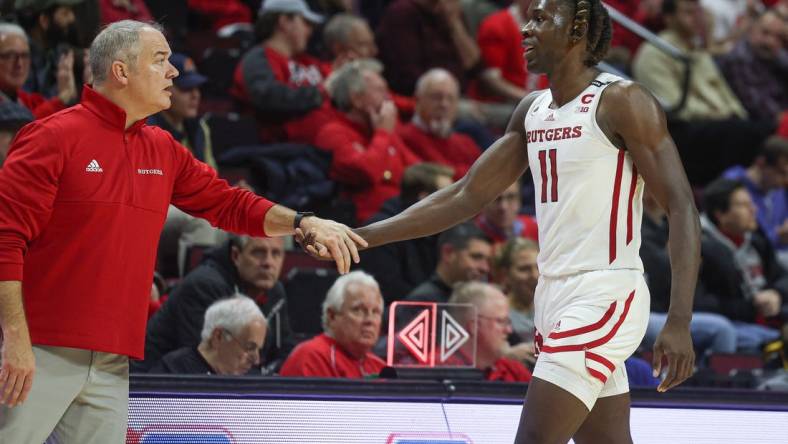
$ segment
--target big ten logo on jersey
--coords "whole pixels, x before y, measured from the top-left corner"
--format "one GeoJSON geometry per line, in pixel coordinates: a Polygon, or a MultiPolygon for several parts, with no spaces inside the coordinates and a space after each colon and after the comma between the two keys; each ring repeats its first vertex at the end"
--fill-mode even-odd
{"type": "Polygon", "coordinates": [[[323,81],[323,76],[317,66],[313,65],[302,65],[294,61],[289,61],[288,65],[290,73],[289,83],[300,86],[309,85],[313,86],[318,85],[323,81]]]}
{"type": "Polygon", "coordinates": [[[596,94],[586,94],[582,96],[581,95],[580,101],[583,105],[576,107],[575,110],[578,113],[585,113],[589,112],[590,108],[588,105],[591,103],[595,95],[596,94]]]}

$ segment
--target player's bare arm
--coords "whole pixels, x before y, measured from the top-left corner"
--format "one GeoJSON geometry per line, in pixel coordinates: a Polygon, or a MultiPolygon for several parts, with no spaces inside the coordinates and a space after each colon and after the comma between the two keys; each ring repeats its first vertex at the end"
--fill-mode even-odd
{"type": "Polygon", "coordinates": [[[653,96],[640,85],[629,82],[620,82],[606,89],[602,97],[597,117],[600,127],[616,145],[625,147],[631,154],[635,164],[650,191],[667,213],[670,229],[668,245],[672,271],[671,298],[667,321],[654,346],[654,371],[659,374],[663,356],[668,359],[668,371],[658,390],[665,391],[681,383],[693,373],[694,355],[689,328],[692,313],[693,299],[700,260],[700,235],[699,218],[693,200],[691,189],[682,165],[675,145],[668,132],[664,113],[653,96]]]}
{"type": "Polygon", "coordinates": [[[372,247],[392,242],[410,239],[435,234],[476,215],[485,205],[493,200],[517,179],[524,172],[528,165],[525,140],[524,116],[537,94],[533,93],[520,101],[511,118],[505,134],[486,150],[463,178],[450,186],[436,192],[393,217],[355,230],[372,247]]]}

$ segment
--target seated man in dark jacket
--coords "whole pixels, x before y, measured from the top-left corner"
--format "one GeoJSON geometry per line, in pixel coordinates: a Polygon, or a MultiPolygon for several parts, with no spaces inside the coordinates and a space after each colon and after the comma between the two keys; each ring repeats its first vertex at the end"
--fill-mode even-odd
{"type": "Polygon", "coordinates": [[[259,370],[261,349],[265,340],[267,331],[267,322],[260,309],[254,301],[241,294],[231,298],[220,300],[212,304],[206,311],[199,345],[183,347],[168,353],[151,369],[149,373],[193,374],[242,375],[259,370]]]}
{"type": "Polygon", "coordinates": [[[455,284],[467,281],[487,281],[489,277],[493,248],[490,240],[485,233],[473,223],[469,221],[449,229],[439,235],[438,242],[438,263],[432,276],[418,286],[407,296],[406,301],[423,301],[444,303],[448,302],[455,284]]]}
{"type": "Polygon", "coordinates": [[[788,274],[778,263],[772,246],[757,225],[754,205],[743,183],[726,179],[719,179],[706,187],[704,191],[704,201],[705,215],[700,219],[703,230],[702,245],[702,265],[700,281],[717,300],[719,312],[734,320],[737,328],[739,347],[756,349],[765,342],[779,338],[778,328],[788,320],[788,274]]]}
{"type": "Polygon", "coordinates": [[[134,363],[134,371],[146,372],[166,353],[185,346],[196,346],[200,341],[200,332],[205,311],[214,302],[239,292],[255,300],[269,321],[270,331],[263,349],[263,361],[272,365],[285,358],[294,345],[294,341],[287,317],[287,304],[283,286],[278,280],[284,258],[283,242],[282,238],[257,238],[242,236],[232,238],[216,249],[206,253],[206,260],[186,276],[148,323],[145,348],[145,360],[134,363]]]}
{"type": "MultiPolygon", "coordinates": [[[[395,300],[402,299],[415,287],[429,278],[437,263],[437,235],[393,243],[363,251],[361,255],[360,267],[375,277],[380,285],[386,305],[395,300]]],[[[426,162],[408,167],[405,171],[400,186],[401,194],[385,202],[380,211],[366,222],[369,224],[386,219],[401,212],[408,207],[430,194],[452,183],[453,170],[449,166],[426,162]]]]}

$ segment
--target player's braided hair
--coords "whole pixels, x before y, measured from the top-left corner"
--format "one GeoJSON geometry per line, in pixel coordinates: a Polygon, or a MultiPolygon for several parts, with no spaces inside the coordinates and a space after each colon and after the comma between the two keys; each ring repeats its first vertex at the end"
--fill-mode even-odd
{"type": "Polygon", "coordinates": [[[600,0],[569,0],[574,6],[574,22],[572,32],[573,36],[577,38],[581,38],[583,29],[585,26],[587,41],[587,50],[588,54],[586,60],[584,61],[587,66],[594,66],[600,62],[606,54],[609,48],[612,36],[612,25],[607,11],[600,0]]]}

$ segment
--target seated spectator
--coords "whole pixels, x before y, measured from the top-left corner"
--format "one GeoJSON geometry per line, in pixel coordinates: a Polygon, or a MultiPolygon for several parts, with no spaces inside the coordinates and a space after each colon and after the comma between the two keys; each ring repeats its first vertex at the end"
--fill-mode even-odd
{"type": "Polygon", "coordinates": [[[385,75],[394,92],[404,95],[413,95],[418,77],[431,68],[440,67],[450,71],[459,81],[463,91],[467,85],[468,81],[478,75],[483,67],[479,49],[464,22],[463,13],[458,0],[396,0],[389,5],[377,29],[377,40],[381,53],[381,59],[386,67],[385,75]]]}
{"type": "Polygon", "coordinates": [[[0,168],[1,168],[7,156],[11,142],[18,131],[21,127],[34,120],[33,116],[27,108],[14,102],[8,101],[0,101],[0,168]]]}
{"type": "Polygon", "coordinates": [[[506,353],[507,357],[534,364],[536,359],[534,341],[535,332],[534,311],[534,296],[539,277],[539,272],[537,264],[537,257],[539,250],[538,244],[528,239],[513,238],[505,243],[495,258],[495,281],[502,286],[502,289],[509,299],[510,307],[510,319],[513,333],[509,338],[509,342],[512,346],[506,353]]]}
{"type": "Polygon", "coordinates": [[[372,32],[368,24],[363,18],[347,13],[340,13],[331,18],[323,30],[323,37],[324,43],[332,58],[334,69],[338,68],[348,61],[375,58],[378,54],[378,49],[372,32]]]}
{"type": "Polygon", "coordinates": [[[423,161],[439,163],[452,167],[455,171],[455,180],[463,177],[474,162],[481,155],[481,150],[470,137],[454,130],[456,120],[460,92],[458,83],[451,73],[441,68],[433,68],[419,78],[416,88],[416,112],[411,122],[397,128],[397,132],[411,151],[423,161]]]}
{"type": "Polygon", "coordinates": [[[633,62],[632,69],[635,79],[641,82],[669,109],[669,128],[681,155],[690,180],[693,184],[702,185],[714,179],[726,168],[732,165],[751,163],[753,156],[752,145],[757,146],[776,129],[776,121],[748,119],[748,114],[728,84],[706,48],[701,45],[705,38],[701,8],[697,0],[663,0],[663,13],[667,27],[659,36],[689,56],[690,77],[685,100],[682,106],[678,109],[684,88],[685,65],[649,43],[642,44],[633,62]]]}
{"type": "Polygon", "coordinates": [[[31,74],[24,86],[25,91],[38,94],[46,98],[59,98],[67,107],[77,102],[80,85],[75,83],[73,68],[78,50],[87,46],[80,38],[75,7],[85,0],[34,0],[16,2],[24,5],[17,8],[21,24],[29,35],[31,74]]]}
{"type": "Polygon", "coordinates": [[[417,286],[407,297],[407,301],[423,301],[444,303],[448,301],[451,295],[453,286],[458,283],[468,281],[487,281],[490,270],[490,263],[492,255],[492,245],[489,238],[477,227],[470,221],[451,228],[440,234],[438,238],[438,251],[439,259],[433,275],[426,281],[417,286]]]}
{"type": "Polygon", "coordinates": [[[106,25],[121,20],[128,19],[146,22],[152,22],[153,18],[144,0],[99,0],[99,7],[102,25],[106,25]]]}
{"type": "Polygon", "coordinates": [[[397,123],[397,110],[389,96],[386,82],[379,74],[380,64],[371,60],[357,60],[347,64],[332,74],[326,85],[333,102],[339,113],[319,130],[315,145],[333,154],[330,177],[345,187],[345,191],[355,204],[357,220],[362,221],[366,220],[378,211],[385,201],[399,194],[399,185],[405,169],[419,160],[394,131],[397,123]]]}
{"type": "Polygon", "coordinates": [[[255,301],[268,318],[273,334],[268,335],[263,351],[264,362],[276,366],[276,361],[283,359],[294,345],[287,315],[287,302],[283,285],[278,281],[284,258],[284,238],[258,238],[246,236],[238,236],[230,239],[220,247],[208,252],[204,261],[181,281],[150,320],[147,327],[145,350],[145,360],[133,362],[133,370],[145,372],[165,354],[182,347],[196,346],[200,341],[200,322],[207,308],[214,302],[238,292],[246,295],[255,301]]]}
{"type": "Polygon", "coordinates": [[[492,202],[485,206],[480,214],[476,219],[476,223],[496,245],[505,242],[510,239],[518,237],[530,239],[538,242],[538,227],[535,219],[530,216],[519,214],[522,203],[520,178],[515,183],[511,185],[499,196],[492,202]]]}
{"type": "Polygon", "coordinates": [[[207,82],[207,78],[198,72],[192,59],[184,54],[175,53],[170,56],[169,62],[178,70],[179,74],[173,81],[173,85],[171,89],[171,107],[149,118],[148,124],[158,126],[168,131],[174,139],[189,149],[197,159],[207,164],[213,169],[217,169],[217,165],[213,155],[210,130],[205,118],[198,116],[201,98],[200,87],[207,82]]]}
{"type": "Polygon", "coordinates": [[[705,188],[703,198],[705,213],[700,219],[703,230],[702,243],[702,265],[700,279],[710,293],[716,296],[720,313],[735,321],[739,349],[758,350],[764,343],[780,338],[779,328],[788,320],[788,273],[781,267],[767,238],[758,230],[754,206],[745,186],[740,182],[720,178],[705,188]],[[773,323],[777,328],[756,324],[773,323]]]}
{"type": "Polygon", "coordinates": [[[315,130],[298,122],[310,112],[324,107],[330,109],[329,104],[324,99],[321,86],[331,68],[317,59],[305,54],[308,39],[312,32],[313,24],[321,22],[323,18],[309,9],[303,0],[268,0],[262,4],[254,31],[261,43],[248,51],[243,57],[235,71],[232,94],[245,108],[256,116],[260,127],[260,140],[266,143],[293,140],[312,142],[312,135],[299,132],[315,130]]]}
{"type": "Polygon", "coordinates": [[[481,24],[477,33],[477,40],[486,68],[483,74],[486,80],[483,84],[474,83],[470,95],[480,100],[503,102],[518,102],[530,91],[548,87],[546,76],[541,76],[528,73],[522,45],[522,30],[525,26],[528,6],[532,0],[516,0],[509,7],[489,15],[481,24]]]}
{"type": "Polygon", "coordinates": [[[746,34],[737,41],[732,51],[717,58],[717,62],[726,80],[749,114],[755,118],[775,120],[781,112],[788,110],[788,82],[784,79],[788,78],[788,53],[782,40],[787,24],[774,11],[765,11],[757,20],[746,34]]]}
{"type": "MultiPolygon", "coordinates": [[[[698,0],[663,0],[663,13],[668,28],[657,35],[692,57],[691,67],[692,73],[686,105],[679,112],[678,116],[684,120],[705,119],[725,119],[733,117],[746,118],[747,114],[739,100],[733,93],[707,50],[701,46],[703,28],[699,20],[702,15],[698,0]]],[[[680,61],[674,59],[651,44],[647,43],[640,47],[632,66],[634,77],[648,88],[665,104],[671,107],[677,104],[681,95],[683,66],[680,61]]]]}
{"type": "Polygon", "coordinates": [[[322,319],[324,332],[312,339],[298,345],[284,363],[280,372],[281,376],[331,377],[339,378],[360,378],[376,376],[386,364],[371,352],[379,337],[383,308],[383,301],[378,284],[373,277],[361,271],[354,271],[338,278],[329,290],[324,301],[322,319]]]}
{"type": "Polygon", "coordinates": [[[514,238],[506,242],[495,259],[495,281],[502,286],[502,290],[509,297],[510,305],[510,316],[513,331],[521,341],[532,341],[534,337],[534,296],[539,277],[539,272],[537,264],[537,258],[539,251],[538,244],[529,239],[514,238]]]}
{"type": "Polygon", "coordinates": [[[468,282],[457,286],[448,302],[454,304],[469,304],[475,307],[475,312],[470,310],[458,310],[457,320],[469,333],[475,330],[476,335],[468,341],[453,355],[445,363],[460,364],[473,364],[472,358],[475,347],[475,367],[483,371],[485,380],[491,381],[522,382],[531,381],[531,372],[517,360],[503,357],[509,348],[507,338],[512,331],[509,309],[509,301],[499,288],[493,285],[481,282],[468,282]],[[475,313],[475,317],[470,314],[475,313]]]}
{"type": "Polygon", "coordinates": [[[168,353],[151,369],[149,373],[188,374],[239,375],[245,375],[260,365],[260,351],[265,341],[267,330],[267,322],[259,307],[250,299],[241,294],[228,299],[223,299],[213,303],[205,312],[200,343],[196,346],[187,346],[168,353]]]}
{"type": "Polygon", "coordinates": [[[55,98],[49,99],[38,93],[29,93],[22,89],[31,71],[31,54],[27,36],[24,30],[17,25],[8,23],[0,23],[0,101],[10,101],[18,103],[29,109],[36,118],[45,117],[76,103],[78,99],[76,85],[70,65],[73,61],[73,55],[69,57],[64,56],[61,77],[62,81],[58,82],[58,90],[55,98]]]}
{"type": "Polygon", "coordinates": [[[723,52],[730,49],[734,41],[742,35],[746,34],[747,30],[752,24],[752,19],[763,7],[763,3],[759,0],[755,1],[749,0],[699,0],[706,15],[707,38],[710,44],[718,48],[723,52]]]}
{"type": "MultiPolygon", "coordinates": [[[[429,278],[437,263],[437,235],[388,244],[360,252],[361,256],[360,268],[374,276],[380,285],[386,306],[394,301],[403,299],[415,287],[429,278]]],[[[443,165],[426,162],[410,166],[404,172],[400,186],[401,194],[385,202],[378,213],[368,220],[367,225],[385,219],[397,214],[428,195],[452,183],[453,170],[443,165]]]]}
{"type": "Polygon", "coordinates": [[[722,174],[724,178],[740,181],[744,184],[756,209],[756,218],[759,226],[765,233],[778,253],[778,258],[787,258],[782,264],[788,264],[788,199],[785,188],[788,183],[788,140],[777,136],[771,136],[764,144],[754,161],[749,167],[735,166],[728,169],[722,174]]]}
{"type": "MultiPolygon", "coordinates": [[[[643,213],[641,233],[642,240],[640,253],[651,298],[651,311],[646,332],[641,346],[650,351],[666,321],[671,298],[671,267],[668,250],[668,225],[665,211],[661,208],[647,187],[643,194],[643,213]]],[[[707,291],[703,281],[697,282],[693,304],[693,312],[690,324],[690,333],[699,357],[707,353],[734,353],[737,347],[737,333],[732,321],[719,313],[719,304],[716,297],[707,291]]]]}
{"type": "MultiPolygon", "coordinates": [[[[341,13],[334,16],[326,25],[323,32],[324,43],[327,48],[332,61],[332,69],[336,70],[346,63],[354,60],[375,58],[379,52],[375,42],[374,35],[366,21],[362,18],[348,13],[341,13]]],[[[401,117],[408,118],[413,115],[415,104],[414,98],[395,94],[389,95],[396,106],[401,117]]]]}
{"type": "MultiPolygon", "coordinates": [[[[459,0],[396,0],[388,6],[377,30],[377,39],[382,61],[386,67],[385,76],[395,93],[407,96],[413,96],[418,78],[431,68],[443,68],[450,72],[459,83],[461,92],[465,92],[472,81],[488,82],[488,76],[481,75],[484,71],[484,62],[481,57],[479,47],[466,26],[459,0]]],[[[469,125],[462,130],[475,138],[480,146],[487,147],[481,140],[487,138],[480,126],[484,125],[504,129],[514,108],[515,103],[484,103],[463,98],[460,102],[458,112],[463,123],[469,125]]]]}
{"type": "Polygon", "coordinates": [[[212,0],[188,0],[188,7],[190,11],[199,14],[210,22],[212,30],[216,31],[226,25],[238,23],[252,23],[252,12],[247,2],[240,0],[224,0],[220,1],[212,0]]]}

